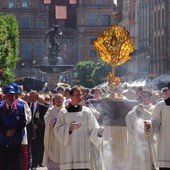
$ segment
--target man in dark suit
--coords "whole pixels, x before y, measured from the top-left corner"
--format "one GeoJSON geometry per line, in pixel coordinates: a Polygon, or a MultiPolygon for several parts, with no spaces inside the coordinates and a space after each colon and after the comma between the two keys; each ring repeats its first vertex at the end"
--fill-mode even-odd
{"type": "Polygon", "coordinates": [[[38,100],[39,95],[37,91],[31,91],[30,94],[30,101],[29,105],[31,109],[32,113],[33,126],[35,131],[35,138],[33,138],[31,147],[32,161],[32,169],[36,169],[36,167],[41,166],[42,166],[42,162],[44,150],[44,143],[43,145],[44,133],[45,127],[44,120],[44,116],[48,108],[47,106],[43,104],[38,102],[37,100],[38,100]]]}

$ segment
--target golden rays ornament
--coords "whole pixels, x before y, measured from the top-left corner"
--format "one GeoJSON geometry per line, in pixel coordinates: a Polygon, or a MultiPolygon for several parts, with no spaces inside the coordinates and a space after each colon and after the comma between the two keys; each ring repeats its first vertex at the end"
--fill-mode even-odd
{"type": "Polygon", "coordinates": [[[120,80],[118,76],[117,78],[115,75],[115,68],[120,65],[126,62],[131,58],[130,54],[134,51],[134,43],[132,39],[131,39],[128,31],[122,26],[111,26],[106,30],[95,40],[94,45],[95,49],[98,51],[100,56],[102,60],[112,65],[112,70],[107,77],[108,81],[108,85],[113,89],[118,85],[120,84],[120,80]]]}

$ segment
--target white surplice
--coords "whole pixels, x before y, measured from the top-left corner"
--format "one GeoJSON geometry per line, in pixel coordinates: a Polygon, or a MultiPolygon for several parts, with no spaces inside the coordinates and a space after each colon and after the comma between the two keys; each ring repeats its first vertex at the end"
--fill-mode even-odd
{"type": "Polygon", "coordinates": [[[169,134],[170,128],[170,107],[168,104],[167,106],[164,100],[157,103],[157,104],[154,111],[152,115],[152,128],[151,132],[153,133],[153,132],[157,133],[157,166],[159,167],[163,167],[170,168],[170,132],[169,134]]]}
{"type": "Polygon", "coordinates": [[[91,153],[90,148],[90,141],[98,147],[101,143],[101,138],[97,137],[97,133],[99,126],[98,122],[89,108],[85,106],[82,106],[82,111],[74,112],[68,112],[65,108],[60,111],[58,118],[58,120],[54,128],[54,133],[61,145],[60,146],[60,168],[61,170],[70,169],[81,169],[85,168],[93,170],[93,167],[91,167],[90,155],[91,153]],[[77,121],[81,123],[81,127],[78,129],[74,129],[70,135],[69,132],[70,125],[73,121],[77,121]]]}
{"type": "Polygon", "coordinates": [[[53,127],[55,123],[57,120],[58,115],[61,108],[54,105],[55,106],[51,106],[47,111],[44,117],[45,125],[44,143],[44,151],[43,164],[44,166],[48,166],[48,161],[50,160],[54,162],[55,163],[59,163],[60,157],[60,144],[54,134],[54,130],[53,132],[54,127],[53,127]]]}

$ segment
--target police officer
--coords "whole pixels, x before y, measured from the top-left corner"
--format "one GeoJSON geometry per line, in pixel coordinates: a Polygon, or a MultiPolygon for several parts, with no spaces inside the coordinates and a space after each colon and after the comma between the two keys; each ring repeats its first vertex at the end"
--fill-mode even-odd
{"type": "Polygon", "coordinates": [[[22,170],[22,154],[21,145],[24,134],[24,128],[26,125],[26,121],[24,109],[24,102],[16,99],[16,92],[15,88],[11,85],[8,85],[4,87],[3,92],[5,96],[5,100],[1,101],[0,104],[0,170],[22,170]]]}

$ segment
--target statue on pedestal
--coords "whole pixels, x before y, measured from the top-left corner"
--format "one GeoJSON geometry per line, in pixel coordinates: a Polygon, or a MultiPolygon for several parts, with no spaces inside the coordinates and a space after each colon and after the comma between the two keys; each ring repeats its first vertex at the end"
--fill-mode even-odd
{"type": "Polygon", "coordinates": [[[48,31],[48,32],[45,37],[44,41],[46,44],[48,38],[48,47],[49,51],[48,56],[49,61],[52,61],[53,62],[58,60],[59,54],[61,50],[60,51],[60,46],[58,42],[57,43],[57,38],[62,35],[62,31],[58,29],[60,28],[59,27],[58,25],[54,25],[54,27],[48,31]]]}

